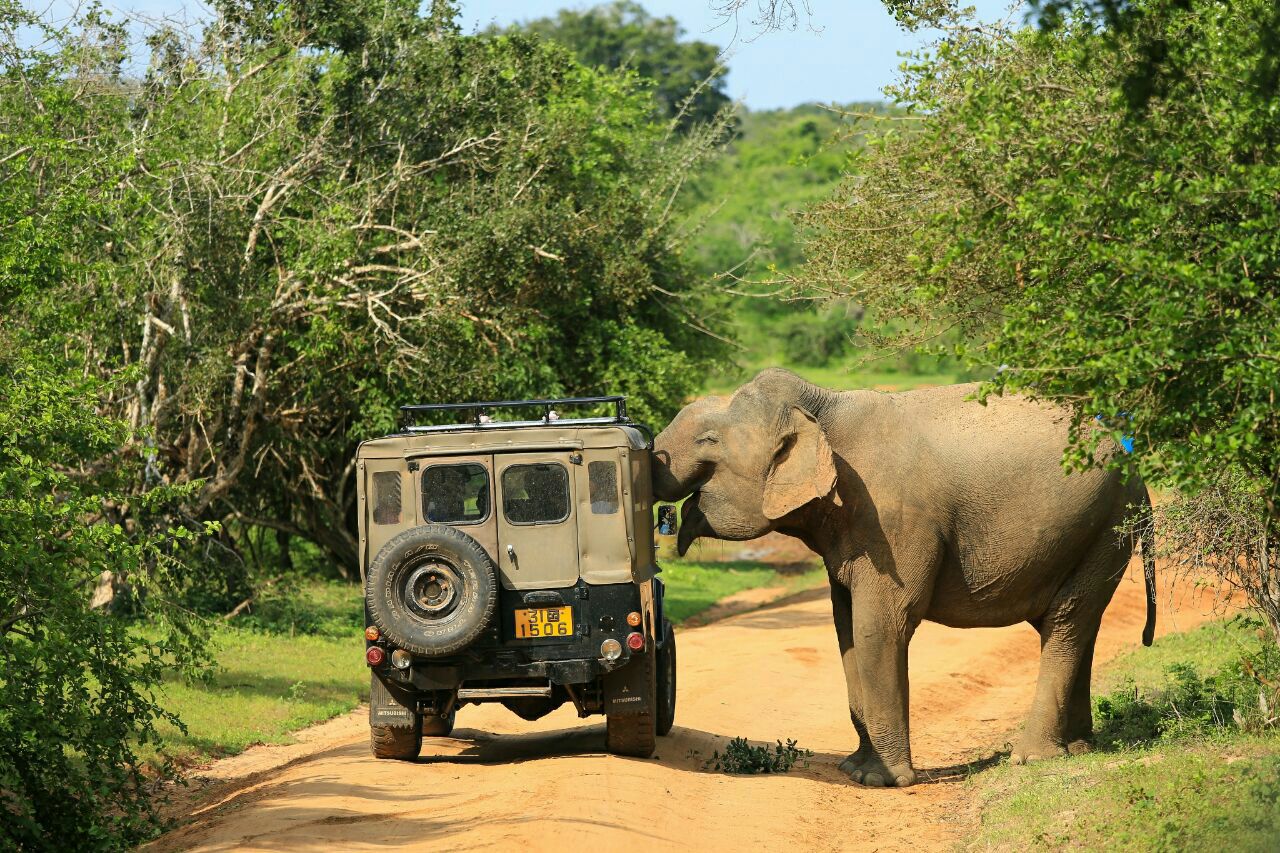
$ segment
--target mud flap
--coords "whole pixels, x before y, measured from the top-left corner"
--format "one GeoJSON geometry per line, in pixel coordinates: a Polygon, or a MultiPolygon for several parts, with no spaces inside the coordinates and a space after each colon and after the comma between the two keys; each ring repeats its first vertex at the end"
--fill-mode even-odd
{"type": "Polygon", "coordinates": [[[653,651],[640,655],[633,656],[628,664],[603,676],[603,690],[604,710],[606,714],[654,713],[655,709],[653,690],[653,651]]]}
{"type": "Polygon", "coordinates": [[[406,705],[399,700],[375,674],[371,678],[370,703],[370,725],[392,728],[413,728],[416,721],[416,706],[405,696],[406,705]]]}

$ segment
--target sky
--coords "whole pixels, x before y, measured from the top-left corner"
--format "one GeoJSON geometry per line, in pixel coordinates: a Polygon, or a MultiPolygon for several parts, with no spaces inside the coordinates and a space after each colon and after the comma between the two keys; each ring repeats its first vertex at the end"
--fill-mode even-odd
{"type": "MultiPolygon", "coordinates": [[[[756,110],[784,108],[807,102],[842,103],[883,99],[882,88],[895,80],[900,52],[914,50],[933,38],[930,34],[910,34],[898,28],[880,0],[806,0],[811,14],[792,30],[761,33],[750,23],[758,0],[747,0],[735,34],[734,23],[716,11],[726,0],[639,0],[653,16],[674,16],[685,29],[687,38],[711,42],[722,49],[729,72],[726,88],[731,97],[756,110]]],[[[562,8],[586,9],[594,3],[553,0],[460,0],[461,23],[465,32],[551,15],[562,8]]],[[[167,17],[190,21],[211,15],[198,0],[102,0],[107,10],[137,13],[150,18],[167,17]]],[[[1011,0],[969,0],[984,21],[1007,17],[1011,0]]],[[[59,14],[83,0],[25,0],[27,8],[59,14]]]]}
{"type": "MultiPolygon", "coordinates": [[[[727,22],[716,10],[725,0],[639,0],[653,16],[673,16],[684,26],[687,38],[707,41],[727,50],[728,94],[753,110],[784,108],[807,102],[842,103],[883,99],[882,88],[893,81],[901,60],[897,53],[917,49],[933,36],[906,33],[897,26],[880,0],[807,0],[811,15],[808,21],[802,19],[793,31],[760,32],[750,24],[756,1],[748,0],[741,17],[736,40],[732,21],[727,22]]],[[[561,8],[586,8],[595,4],[560,0],[460,0],[464,31],[552,15],[561,8]]],[[[983,20],[1003,19],[1010,9],[1010,0],[968,0],[983,20]]]]}

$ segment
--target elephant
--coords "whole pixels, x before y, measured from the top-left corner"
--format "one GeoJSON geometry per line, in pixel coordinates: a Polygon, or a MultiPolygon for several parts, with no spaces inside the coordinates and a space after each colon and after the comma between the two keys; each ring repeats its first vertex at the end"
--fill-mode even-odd
{"type": "MultiPolygon", "coordinates": [[[[1143,553],[1147,603],[1143,643],[1149,645],[1154,631],[1155,599],[1151,549],[1117,529],[1151,510],[1147,490],[1138,475],[1099,465],[1068,473],[1061,464],[1072,421],[1070,410],[1012,394],[975,402],[976,383],[903,392],[827,391],[784,369],[765,370],[728,397],[706,397],[686,405],[653,442],[653,491],[659,501],[684,500],[676,546],[682,557],[698,537],[745,541],[775,531],[796,537],[822,558],[828,571],[834,620],[858,748],[839,765],[853,781],[869,786],[908,786],[917,780],[909,739],[908,643],[922,619],[963,629],[1030,623],[1040,635],[1042,654],[1033,706],[1009,757],[1015,763],[1087,750],[1092,733],[1090,674],[1099,622],[1137,546],[1143,553]]],[[[1119,451],[1109,437],[1103,437],[1095,459],[1105,462],[1119,451]]]]}

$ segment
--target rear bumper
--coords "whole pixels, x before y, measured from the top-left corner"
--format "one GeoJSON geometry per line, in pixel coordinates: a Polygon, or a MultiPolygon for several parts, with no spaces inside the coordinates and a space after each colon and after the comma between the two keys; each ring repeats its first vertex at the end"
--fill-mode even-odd
{"type": "MultiPolygon", "coordinates": [[[[591,585],[580,582],[575,586],[551,590],[524,591],[501,589],[492,625],[482,638],[463,652],[445,659],[415,656],[411,666],[401,671],[389,664],[392,647],[379,640],[388,660],[373,670],[388,686],[415,693],[453,691],[466,682],[486,682],[544,680],[554,685],[587,684],[627,665],[634,655],[626,646],[626,636],[637,629],[626,624],[627,613],[643,611],[640,587],[633,583],[591,585]],[[573,630],[570,636],[539,639],[515,639],[515,611],[549,604],[573,607],[573,630]],[[613,662],[600,658],[600,645],[609,638],[621,642],[623,655],[613,662]]],[[[654,578],[655,623],[661,624],[662,583],[654,578]]],[[[660,635],[646,644],[650,649],[660,635]]]]}
{"type": "Polygon", "coordinates": [[[535,661],[524,663],[504,663],[500,665],[476,663],[455,666],[437,665],[415,665],[405,672],[397,671],[391,679],[412,690],[423,692],[443,690],[452,691],[468,681],[492,682],[531,679],[546,680],[556,685],[589,683],[608,672],[627,664],[627,658],[609,663],[595,658],[557,661],[535,661]]]}

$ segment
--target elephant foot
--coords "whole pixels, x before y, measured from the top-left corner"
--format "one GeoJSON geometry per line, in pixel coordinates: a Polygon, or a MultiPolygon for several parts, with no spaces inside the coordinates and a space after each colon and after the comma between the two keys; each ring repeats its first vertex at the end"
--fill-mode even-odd
{"type": "Polygon", "coordinates": [[[1068,743],[1066,748],[1069,755],[1075,756],[1088,753],[1092,751],[1092,744],[1089,739],[1079,738],[1068,743]]]}
{"type": "Polygon", "coordinates": [[[860,764],[846,770],[846,765],[859,754],[855,753],[841,763],[841,768],[853,782],[869,787],[906,787],[914,784],[917,778],[914,770],[910,763],[886,764],[877,756],[864,756],[860,764]]]}
{"type": "Polygon", "coordinates": [[[1060,744],[1047,738],[1040,739],[1024,737],[1013,747],[1010,757],[1010,762],[1015,765],[1021,765],[1034,761],[1060,757],[1068,754],[1067,749],[1060,744]]]}
{"type": "Polygon", "coordinates": [[[862,746],[856,751],[847,756],[839,765],[839,770],[847,775],[851,775],[856,770],[862,767],[868,760],[871,752],[862,746]]]}

